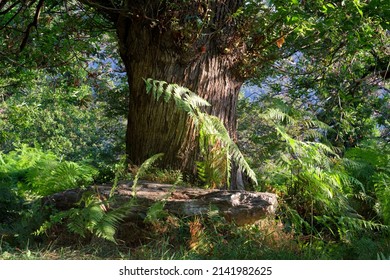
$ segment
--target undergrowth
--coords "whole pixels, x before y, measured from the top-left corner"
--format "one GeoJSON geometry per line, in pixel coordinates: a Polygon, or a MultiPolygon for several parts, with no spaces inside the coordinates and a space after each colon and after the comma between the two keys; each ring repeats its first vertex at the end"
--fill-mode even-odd
{"type": "Polygon", "coordinates": [[[188,218],[180,218],[169,215],[151,222],[136,224],[132,223],[117,239],[117,244],[96,237],[82,240],[76,235],[63,232],[57,239],[39,246],[28,246],[18,249],[1,242],[0,259],[105,259],[172,260],[243,259],[307,260],[314,259],[321,260],[334,259],[386,259],[390,254],[390,246],[388,238],[372,236],[362,237],[351,243],[344,243],[336,242],[331,239],[324,239],[315,238],[309,242],[309,238],[297,237],[290,233],[286,233],[281,223],[272,219],[266,219],[254,225],[240,227],[227,223],[224,218],[211,213],[211,215],[188,218]]]}
{"type": "Polygon", "coordinates": [[[14,150],[6,154],[0,153],[0,228],[1,238],[17,245],[22,245],[33,241],[35,238],[32,233],[45,221],[51,211],[50,207],[42,205],[40,199],[45,196],[73,188],[82,188],[90,185],[93,181],[97,173],[95,169],[85,164],[63,160],[49,151],[44,151],[38,148],[33,148],[26,145],[22,145],[14,150]]]}

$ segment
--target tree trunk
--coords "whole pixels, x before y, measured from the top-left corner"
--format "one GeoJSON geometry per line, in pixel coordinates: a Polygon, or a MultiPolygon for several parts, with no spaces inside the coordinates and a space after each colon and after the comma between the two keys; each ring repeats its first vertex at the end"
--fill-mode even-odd
{"type": "MultiPolygon", "coordinates": [[[[226,45],[220,45],[221,41],[212,36],[201,36],[195,39],[190,43],[180,43],[183,34],[177,31],[169,29],[163,29],[148,22],[124,15],[120,15],[116,24],[119,41],[120,53],[126,68],[130,90],[129,110],[126,142],[128,158],[135,164],[140,164],[149,157],[157,153],[165,153],[161,165],[181,170],[191,174],[195,174],[195,162],[198,158],[197,135],[193,125],[184,112],[177,111],[173,102],[168,103],[154,100],[150,94],[146,94],[144,79],[150,78],[178,84],[189,89],[208,101],[211,105],[208,112],[220,118],[229,132],[232,138],[236,139],[236,107],[239,90],[242,84],[242,80],[236,77],[234,70],[237,62],[237,52],[233,53],[225,50],[226,45]]],[[[220,11],[219,17],[222,21],[227,16],[220,11]]],[[[237,6],[239,1],[215,1],[219,2],[230,2],[237,6]]]]}

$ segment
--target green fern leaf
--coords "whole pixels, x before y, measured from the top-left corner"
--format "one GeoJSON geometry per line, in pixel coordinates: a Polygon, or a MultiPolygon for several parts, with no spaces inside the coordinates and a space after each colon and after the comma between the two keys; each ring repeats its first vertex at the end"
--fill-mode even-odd
{"type": "MultiPolygon", "coordinates": [[[[197,163],[198,171],[202,180],[210,182],[210,184],[217,185],[225,183],[229,185],[230,179],[232,162],[235,162],[242,171],[246,172],[253,182],[257,185],[257,181],[255,173],[249,166],[238,147],[231,139],[228,132],[219,118],[207,114],[201,111],[200,107],[206,107],[211,105],[208,102],[197,95],[188,89],[174,84],[168,84],[163,81],[150,79],[145,80],[147,92],[151,91],[154,95],[155,99],[158,100],[161,94],[165,94],[164,101],[168,102],[173,97],[177,108],[187,113],[198,129],[199,133],[199,143],[200,149],[205,159],[205,164],[197,163]]],[[[270,112],[279,118],[287,118],[286,115],[278,111],[270,112]]]]}
{"type": "Polygon", "coordinates": [[[149,168],[153,165],[155,161],[159,159],[164,155],[163,153],[159,153],[159,154],[154,155],[145,161],[140,167],[136,175],[135,176],[133,181],[132,192],[133,197],[137,196],[136,195],[136,188],[139,178],[144,175],[149,168]]]}

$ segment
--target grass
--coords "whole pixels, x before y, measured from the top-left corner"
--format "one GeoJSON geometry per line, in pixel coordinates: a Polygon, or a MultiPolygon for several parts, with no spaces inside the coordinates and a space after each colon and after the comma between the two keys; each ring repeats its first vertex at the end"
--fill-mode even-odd
{"type": "Polygon", "coordinates": [[[170,216],[162,221],[140,225],[132,224],[118,233],[117,244],[95,237],[89,237],[83,240],[64,231],[54,239],[49,238],[42,243],[31,243],[23,248],[13,247],[4,241],[0,242],[0,260],[80,260],[121,259],[144,260],[174,260],[218,259],[222,260],[237,259],[299,260],[312,259],[316,260],[331,259],[379,259],[387,259],[390,255],[390,239],[382,237],[375,240],[371,237],[362,237],[352,242],[342,242],[298,236],[285,232],[282,225],[273,219],[266,219],[255,225],[240,227],[226,223],[221,217],[204,217],[181,219],[170,216]]]}

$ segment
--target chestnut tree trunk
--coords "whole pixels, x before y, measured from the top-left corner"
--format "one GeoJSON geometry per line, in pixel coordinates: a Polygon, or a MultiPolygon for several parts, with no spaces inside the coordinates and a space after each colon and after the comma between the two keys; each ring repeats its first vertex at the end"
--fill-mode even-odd
{"type": "MultiPolygon", "coordinates": [[[[130,96],[127,135],[127,153],[131,161],[136,164],[140,164],[149,157],[157,153],[164,153],[163,166],[180,169],[190,173],[194,172],[195,162],[198,158],[197,135],[193,125],[185,113],[180,111],[175,108],[174,102],[167,103],[154,100],[152,96],[146,93],[144,79],[150,78],[178,84],[188,88],[210,103],[209,113],[219,117],[224,123],[232,138],[236,139],[236,108],[239,90],[243,81],[235,75],[235,68],[239,57],[236,52],[231,52],[228,41],[233,42],[231,30],[223,30],[223,28],[232,29],[232,25],[221,26],[221,30],[214,30],[216,35],[207,35],[191,38],[192,42],[179,42],[189,40],[182,29],[175,30],[164,26],[154,25],[155,22],[120,14],[118,19],[117,28],[121,56],[126,68],[130,90],[130,96]]],[[[215,12],[212,20],[216,22],[215,26],[220,26],[219,22],[227,21],[233,11],[237,8],[240,1],[214,1],[215,12]]]]}
{"type": "MultiPolygon", "coordinates": [[[[173,101],[169,103],[154,100],[150,94],[146,94],[145,79],[151,78],[177,84],[188,88],[210,103],[211,107],[207,108],[208,112],[220,118],[229,132],[232,139],[236,139],[236,107],[239,91],[243,81],[237,73],[237,65],[242,57],[243,47],[237,35],[233,14],[239,8],[243,1],[224,0],[206,1],[168,1],[153,0],[149,1],[127,1],[121,9],[105,9],[108,14],[118,13],[113,17],[118,37],[120,54],[126,68],[130,92],[130,97],[126,141],[129,160],[135,164],[140,164],[154,154],[165,153],[161,165],[181,170],[191,174],[195,173],[195,161],[199,159],[198,150],[197,135],[194,125],[185,113],[178,110],[173,101]]],[[[97,9],[102,8],[98,1],[86,1],[90,4],[94,2],[97,9]]]]}

